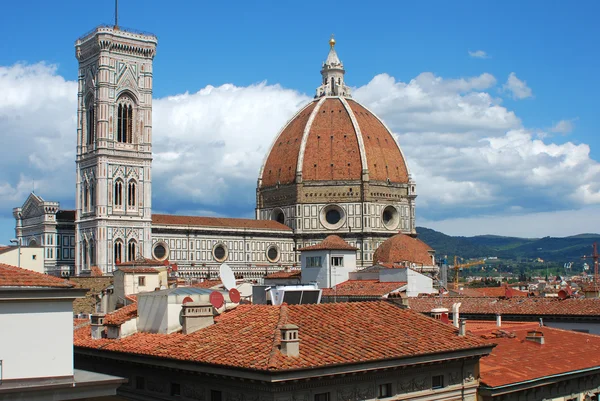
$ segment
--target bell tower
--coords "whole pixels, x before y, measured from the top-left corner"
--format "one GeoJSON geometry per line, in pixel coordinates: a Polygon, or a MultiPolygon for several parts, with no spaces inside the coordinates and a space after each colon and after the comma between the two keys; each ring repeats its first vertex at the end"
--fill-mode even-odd
{"type": "Polygon", "coordinates": [[[152,90],[153,80],[152,63],[156,52],[157,36],[122,29],[116,26],[99,26],[76,41],[75,46],[77,59],[79,63],[77,129],[76,174],[76,273],[88,270],[93,266],[97,266],[105,273],[113,272],[116,262],[135,260],[142,256],[151,257],[151,172],[152,150],[152,90]]]}

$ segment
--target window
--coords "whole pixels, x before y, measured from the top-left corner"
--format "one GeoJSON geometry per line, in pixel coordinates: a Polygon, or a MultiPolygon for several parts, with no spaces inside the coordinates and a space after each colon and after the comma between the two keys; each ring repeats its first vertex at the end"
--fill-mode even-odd
{"type": "Polygon", "coordinates": [[[123,143],[133,143],[133,102],[129,97],[125,96],[121,98],[120,97],[119,101],[117,113],[117,141],[123,143]]]}
{"type": "Polygon", "coordinates": [[[154,258],[161,261],[166,259],[167,257],[167,253],[166,244],[161,242],[155,245],[153,250],[153,254],[154,258]]]}
{"type": "Polygon", "coordinates": [[[171,390],[170,392],[171,396],[180,396],[181,394],[181,387],[179,383],[171,383],[171,390]]]}
{"type": "Polygon", "coordinates": [[[343,267],[343,257],[339,256],[332,256],[331,259],[331,266],[334,267],[343,267]]]}
{"type": "Polygon", "coordinates": [[[122,256],[123,243],[119,241],[116,241],[114,245],[114,261],[115,263],[119,263],[123,261],[122,256]]]}
{"type": "Polygon", "coordinates": [[[57,259],[61,259],[61,250],[62,249],[58,248],[56,254],[57,259]]]}
{"type": "Polygon", "coordinates": [[[128,261],[132,261],[136,260],[136,243],[134,240],[130,240],[128,244],[128,261]]]}
{"type": "Polygon", "coordinates": [[[37,260],[37,255],[32,255],[32,260],[37,260]]]}
{"type": "Polygon", "coordinates": [[[378,386],[378,398],[392,397],[392,384],[390,383],[385,383],[387,384],[382,384],[378,386]]]}
{"type": "Polygon", "coordinates": [[[119,180],[118,179],[115,183],[113,198],[114,196],[114,205],[118,207],[122,207],[123,203],[122,204],[123,192],[123,182],[119,180]]]}
{"type": "Polygon", "coordinates": [[[328,401],[330,400],[330,396],[329,393],[318,393],[320,394],[315,394],[314,399],[314,401],[328,401]]]}
{"type": "Polygon", "coordinates": [[[88,211],[89,209],[89,185],[86,181],[84,184],[83,203],[83,211],[88,211]]]}
{"type": "Polygon", "coordinates": [[[442,375],[435,375],[437,376],[432,376],[432,389],[439,389],[444,387],[444,376],[442,375]]]}
{"type": "Polygon", "coordinates": [[[210,401],[222,401],[222,392],[217,390],[211,390],[210,395],[210,401]]]}
{"type": "Polygon", "coordinates": [[[145,283],[145,276],[139,276],[138,279],[138,286],[143,286],[147,285],[145,283]]]}
{"type": "Polygon", "coordinates": [[[219,244],[214,247],[213,252],[213,256],[216,261],[221,262],[225,261],[227,257],[227,251],[224,245],[223,244],[219,244]]]}
{"type": "Polygon", "coordinates": [[[278,247],[275,245],[273,245],[267,249],[266,255],[268,260],[273,263],[278,261],[280,257],[280,253],[278,247]]]}
{"type": "Polygon", "coordinates": [[[129,182],[128,187],[128,206],[131,207],[135,207],[136,197],[136,186],[135,182],[131,181],[133,182],[129,182]]]}
{"type": "Polygon", "coordinates": [[[144,377],[136,376],[135,381],[135,388],[138,390],[144,390],[145,388],[145,379],[144,377]]]}
{"type": "Polygon", "coordinates": [[[322,266],[321,261],[321,257],[315,256],[317,257],[307,257],[306,260],[306,267],[320,267],[322,266]]]}
{"type": "Polygon", "coordinates": [[[95,134],[95,112],[93,103],[93,99],[89,99],[87,104],[86,121],[87,140],[86,142],[88,146],[93,143],[95,134]]]}

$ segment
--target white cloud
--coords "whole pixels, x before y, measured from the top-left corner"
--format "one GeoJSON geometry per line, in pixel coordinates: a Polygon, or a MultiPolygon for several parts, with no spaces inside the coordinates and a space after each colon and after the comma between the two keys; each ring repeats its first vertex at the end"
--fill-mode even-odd
{"type": "Polygon", "coordinates": [[[572,120],[561,120],[559,121],[551,127],[550,131],[556,133],[567,134],[572,132],[574,128],[574,123],[575,119],[570,119],[572,120]]]}
{"type": "Polygon", "coordinates": [[[531,88],[527,86],[526,82],[519,79],[514,72],[510,72],[507,82],[503,85],[503,90],[510,93],[514,99],[523,99],[528,98],[533,96],[531,88]]]}
{"type": "MultiPolygon", "coordinates": [[[[457,79],[447,79],[423,72],[408,83],[401,82],[386,74],[377,75],[367,85],[355,89],[355,97],[385,120],[402,147],[418,185],[417,205],[420,225],[447,221],[448,217],[470,219],[482,216],[547,213],[600,205],[600,183],[600,165],[590,158],[588,145],[570,143],[556,144],[523,126],[519,118],[490,95],[497,81],[489,74],[457,79]]],[[[207,214],[252,217],[255,204],[255,187],[259,168],[272,141],[283,125],[310,97],[276,85],[260,83],[246,87],[231,85],[209,86],[195,93],[185,93],[154,100],[153,163],[153,209],[158,212],[207,214]]],[[[45,64],[17,65],[0,68],[0,129],[4,140],[0,155],[0,238],[12,236],[12,224],[8,225],[12,208],[23,202],[35,182],[36,192],[46,199],[60,201],[63,207],[74,207],[74,185],[76,84],[57,75],[56,68],[45,64]]],[[[515,229],[527,227],[515,220],[515,229]]]]}
{"type": "Polygon", "coordinates": [[[484,59],[489,58],[488,54],[484,51],[482,50],[479,50],[475,51],[468,51],[469,56],[473,58],[477,58],[484,59]]]}

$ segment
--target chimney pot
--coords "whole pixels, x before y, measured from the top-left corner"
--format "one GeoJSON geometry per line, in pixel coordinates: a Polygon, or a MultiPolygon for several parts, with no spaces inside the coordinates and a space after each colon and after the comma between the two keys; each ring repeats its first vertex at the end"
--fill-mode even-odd
{"type": "Polygon", "coordinates": [[[462,318],[459,321],[459,336],[465,336],[466,334],[466,319],[462,318]]]}
{"type": "Polygon", "coordinates": [[[497,327],[501,327],[502,323],[502,319],[500,314],[497,314],[496,317],[496,323],[497,327]]]}
{"type": "Polygon", "coordinates": [[[531,331],[528,331],[527,335],[526,336],[526,340],[532,341],[542,345],[545,343],[544,336],[543,332],[535,330],[531,331]]]}
{"type": "Polygon", "coordinates": [[[459,313],[459,309],[461,305],[461,303],[454,303],[452,307],[453,315],[453,325],[458,328],[459,326],[459,318],[460,320],[459,313]]]}
{"type": "Polygon", "coordinates": [[[281,342],[280,349],[283,355],[288,356],[294,357],[299,356],[299,345],[298,326],[291,324],[286,324],[281,327],[281,342]]]}
{"type": "Polygon", "coordinates": [[[104,337],[105,328],[104,323],[105,313],[97,313],[91,315],[91,333],[92,339],[100,339],[104,337]]]}
{"type": "Polygon", "coordinates": [[[183,334],[190,334],[208,326],[214,324],[214,307],[208,302],[199,303],[193,302],[187,302],[189,303],[182,304],[183,334]]]}

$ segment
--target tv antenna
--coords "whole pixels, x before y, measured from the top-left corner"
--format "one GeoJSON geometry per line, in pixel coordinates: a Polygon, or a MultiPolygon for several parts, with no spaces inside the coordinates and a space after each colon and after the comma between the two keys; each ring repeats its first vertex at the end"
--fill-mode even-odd
{"type": "Polygon", "coordinates": [[[115,0],[115,22],[114,27],[117,28],[118,28],[118,0],[115,0]]]}
{"type": "Polygon", "coordinates": [[[599,291],[599,287],[598,283],[599,277],[598,278],[599,273],[598,269],[599,257],[597,246],[597,242],[594,242],[593,247],[593,251],[592,255],[586,255],[582,256],[582,259],[592,259],[594,262],[594,290],[597,298],[600,296],[599,291]]]}

